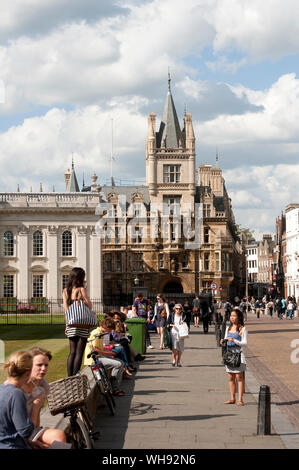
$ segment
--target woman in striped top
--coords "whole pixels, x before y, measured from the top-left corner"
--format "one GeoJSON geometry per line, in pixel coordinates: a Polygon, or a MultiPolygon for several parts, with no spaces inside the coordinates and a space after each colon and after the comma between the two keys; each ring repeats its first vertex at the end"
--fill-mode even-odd
{"type": "MultiPolygon", "coordinates": [[[[89,334],[90,327],[87,325],[81,324],[83,325],[70,326],[66,325],[65,333],[69,340],[70,350],[67,362],[67,368],[68,376],[76,375],[79,371],[81,367],[83,355],[89,334]]],[[[81,300],[91,309],[92,305],[88,297],[85,286],[85,271],[81,268],[77,267],[72,270],[66,287],[63,291],[63,301],[65,313],[74,301],[81,300]]]]}

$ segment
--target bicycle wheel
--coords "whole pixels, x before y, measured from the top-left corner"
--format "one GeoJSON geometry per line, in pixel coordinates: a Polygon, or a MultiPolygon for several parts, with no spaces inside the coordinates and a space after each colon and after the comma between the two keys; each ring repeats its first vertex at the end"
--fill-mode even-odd
{"type": "Polygon", "coordinates": [[[114,416],[115,414],[115,402],[113,397],[110,391],[106,391],[106,393],[104,394],[107,405],[109,409],[111,415],[114,416]]]}
{"type": "Polygon", "coordinates": [[[70,438],[72,445],[73,449],[93,449],[94,447],[92,440],[89,435],[89,433],[85,425],[81,419],[77,416],[71,419],[71,423],[70,438]]]}

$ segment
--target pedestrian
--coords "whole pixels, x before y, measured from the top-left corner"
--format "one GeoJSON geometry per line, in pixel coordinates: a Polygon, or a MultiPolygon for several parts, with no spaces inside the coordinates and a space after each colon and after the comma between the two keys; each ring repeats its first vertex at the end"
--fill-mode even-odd
{"type": "Polygon", "coordinates": [[[274,304],[272,300],[271,298],[267,305],[267,307],[269,314],[271,317],[272,319],[273,314],[274,304]]]}
{"type": "Polygon", "coordinates": [[[293,319],[294,309],[294,305],[292,300],[289,300],[287,306],[287,318],[288,318],[292,320],[293,319]]]}
{"type": "Polygon", "coordinates": [[[227,326],[224,340],[223,339],[219,342],[223,345],[225,340],[227,340],[227,347],[236,351],[240,351],[241,355],[241,362],[240,366],[235,368],[226,366],[226,372],[228,373],[229,379],[230,395],[231,395],[230,399],[223,404],[235,404],[236,384],[236,379],[238,382],[238,393],[239,395],[237,405],[240,406],[244,406],[243,397],[245,385],[244,374],[246,367],[246,363],[244,349],[247,345],[248,333],[244,324],[242,312],[237,308],[232,310],[230,317],[230,324],[227,326]]]}
{"type": "Polygon", "coordinates": [[[154,308],[154,315],[152,320],[152,323],[156,323],[157,332],[160,338],[160,344],[159,348],[160,350],[164,349],[164,329],[166,325],[168,316],[169,316],[169,307],[165,300],[165,299],[162,294],[157,294],[157,301],[154,308]]]}
{"type": "Polygon", "coordinates": [[[183,312],[185,316],[186,322],[188,326],[189,332],[190,330],[190,326],[192,314],[192,310],[190,305],[188,299],[186,299],[183,306],[183,312]]]}
{"type": "MultiPolygon", "coordinates": [[[[145,320],[149,323],[151,322],[150,317],[150,305],[148,300],[144,298],[143,292],[139,292],[133,304],[132,311],[133,309],[133,316],[136,317],[141,318],[145,320]]],[[[147,327],[145,328],[146,340],[146,344],[147,348],[152,349],[154,348],[152,347],[149,332],[147,327]]]]}
{"type": "MultiPolygon", "coordinates": [[[[68,376],[76,375],[80,370],[83,356],[90,328],[96,326],[96,318],[94,314],[94,324],[84,324],[83,320],[78,320],[78,322],[71,325],[66,324],[65,333],[69,340],[70,351],[67,361],[67,368],[68,376]]],[[[79,267],[75,267],[71,272],[66,288],[63,291],[63,302],[65,313],[65,318],[67,318],[67,312],[74,303],[74,315],[78,314],[78,318],[80,318],[80,308],[87,307],[87,312],[91,313],[92,304],[88,297],[86,289],[85,270],[79,267]]]]}
{"type": "Polygon", "coordinates": [[[203,324],[203,328],[204,334],[208,334],[210,316],[209,305],[207,300],[206,299],[202,299],[200,302],[200,313],[202,320],[203,324]]]}
{"type": "Polygon", "coordinates": [[[27,409],[26,399],[21,387],[28,382],[31,374],[33,361],[32,354],[27,351],[18,351],[9,356],[4,366],[7,371],[8,377],[6,383],[0,385],[0,449],[24,449],[37,448],[42,447],[37,443],[32,443],[29,439],[34,429],[34,425],[30,419],[27,409]]]}
{"type": "Polygon", "coordinates": [[[184,339],[179,337],[179,325],[183,323],[185,319],[183,313],[183,309],[181,304],[176,304],[174,308],[174,312],[171,312],[168,318],[167,322],[171,329],[170,331],[172,344],[172,366],[178,365],[176,367],[182,367],[181,360],[182,354],[184,350],[184,339]]]}
{"type": "Polygon", "coordinates": [[[228,321],[229,320],[232,309],[232,306],[228,299],[224,304],[225,316],[225,321],[228,321]]]}
{"type": "Polygon", "coordinates": [[[193,310],[194,326],[197,328],[199,328],[199,320],[200,302],[199,297],[200,296],[196,295],[194,300],[193,301],[193,310]]]}
{"type": "Polygon", "coordinates": [[[260,318],[260,301],[258,298],[255,302],[254,306],[257,318],[260,318]]]}

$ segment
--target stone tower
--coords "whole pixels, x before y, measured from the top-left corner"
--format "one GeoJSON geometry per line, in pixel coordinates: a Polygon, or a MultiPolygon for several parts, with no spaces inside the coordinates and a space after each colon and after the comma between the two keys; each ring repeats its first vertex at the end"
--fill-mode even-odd
{"type": "Polygon", "coordinates": [[[149,188],[151,202],[159,204],[163,202],[163,198],[169,196],[176,196],[180,197],[181,204],[188,203],[194,204],[194,199],[196,183],[195,168],[195,139],[192,122],[192,115],[185,112],[183,129],[181,130],[174,103],[172,96],[170,84],[171,80],[169,75],[168,80],[168,91],[164,108],[161,124],[158,132],[156,132],[156,113],[150,113],[148,120],[148,131],[146,149],[146,183],[149,188]]]}

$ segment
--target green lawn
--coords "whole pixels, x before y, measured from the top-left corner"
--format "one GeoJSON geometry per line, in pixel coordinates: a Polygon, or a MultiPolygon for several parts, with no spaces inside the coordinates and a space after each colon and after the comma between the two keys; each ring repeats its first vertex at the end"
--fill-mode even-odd
{"type": "MultiPolygon", "coordinates": [[[[50,363],[46,381],[51,382],[68,376],[67,375],[66,365],[69,349],[68,340],[65,335],[65,325],[29,325],[25,324],[21,325],[8,325],[4,326],[0,324],[0,340],[4,341],[5,351],[5,360],[13,351],[28,349],[34,346],[38,346],[51,351],[53,357],[50,363]]],[[[4,382],[6,375],[1,366],[0,375],[0,383],[4,382]]]]}

